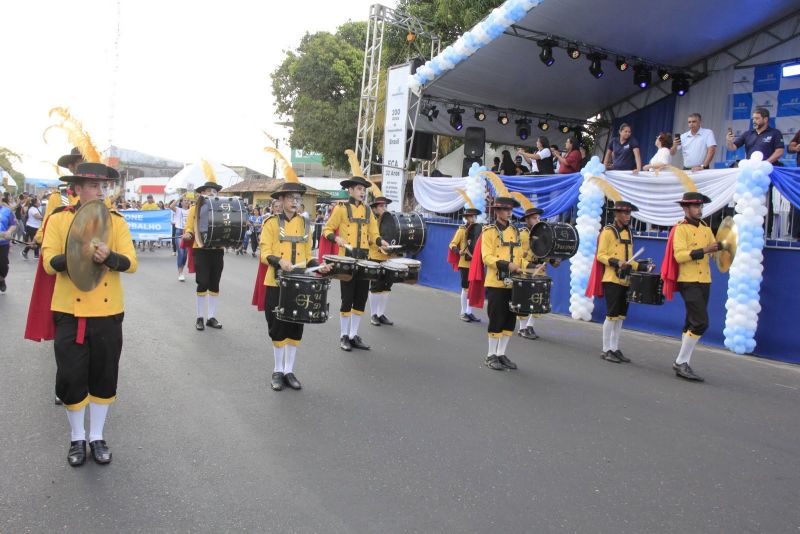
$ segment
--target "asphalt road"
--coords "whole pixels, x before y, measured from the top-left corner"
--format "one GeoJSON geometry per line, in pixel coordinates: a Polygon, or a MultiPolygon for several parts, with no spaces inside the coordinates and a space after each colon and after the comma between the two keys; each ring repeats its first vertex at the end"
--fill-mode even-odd
{"type": "MultiPolygon", "coordinates": [[[[708,381],[703,385],[678,380],[669,368],[678,348],[677,339],[623,331],[621,347],[634,363],[619,366],[599,359],[600,327],[554,316],[539,320],[537,342],[514,337],[508,351],[520,370],[500,373],[481,366],[486,350],[485,326],[458,321],[458,296],[420,286],[396,285],[386,313],[397,326],[361,326],[361,335],[373,350],[344,353],[338,349],[338,319],[307,327],[295,370],[305,389],[273,392],[268,387],[272,358],[264,317],[249,305],[257,260],[227,254],[218,317],[225,327],[220,331],[194,331],[194,279],[179,284],[170,252],[142,253],[138,274],[125,275],[126,313],[118,400],[111,410],[105,434],[115,456],[112,465],[71,468],[66,463],[69,434],[63,408],[52,406],[54,363],[51,343],[38,344],[21,340],[35,263],[23,260],[14,246],[8,292],[0,296],[0,413],[0,532],[505,532],[580,532],[603,533],[684,532],[800,532],[800,368],[699,347],[691,364],[708,381]]],[[[328,296],[333,310],[338,308],[338,282],[328,296]]]]}

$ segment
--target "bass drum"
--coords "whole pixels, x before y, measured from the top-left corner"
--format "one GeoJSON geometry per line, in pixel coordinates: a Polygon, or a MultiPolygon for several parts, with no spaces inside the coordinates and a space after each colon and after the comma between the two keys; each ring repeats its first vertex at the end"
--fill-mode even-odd
{"type": "Polygon", "coordinates": [[[279,271],[278,278],[279,300],[278,305],[274,310],[277,318],[283,321],[308,324],[323,323],[327,321],[329,314],[329,305],[327,301],[327,295],[330,284],[330,279],[308,274],[279,271]]]}
{"type": "Polygon", "coordinates": [[[229,247],[238,248],[243,241],[247,225],[247,213],[241,198],[237,197],[207,197],[199,195],[195,212],[194,226],[196,231],[195,238],[200,248],[214,248],[229,247]],[[208,218],[208,228],[206,232],[200,232],[200,208],[204,205],[209,205],[208,218]]]}
{"type": "Polygon", "coordinates": [[[569,259],[577,253],[579,245],[579,236],[577,230],[571,225],[564,223],[555,223],[539,222],[533,226],[530,232],[530,247],[533,254],[536,258],[543,259],[569,259]]]}
{"type": "Polygon", "coordinates": [[[381,237],[391,245],[399,245],[400,247],[391,251],[395,253],[403,253],[416,254],[420,252],[424,246],[426,237],[426,229],[425,224],[420,214],[413,212],[406,213],[388,212],[382,214],[379,221],[379,232],[381,237]]]}

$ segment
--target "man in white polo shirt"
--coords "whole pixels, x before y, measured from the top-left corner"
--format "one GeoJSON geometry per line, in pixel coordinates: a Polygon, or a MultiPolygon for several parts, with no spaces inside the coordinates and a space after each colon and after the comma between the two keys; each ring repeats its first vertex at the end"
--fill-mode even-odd
{"type": "Polygon", "coordinates": [[[683,169],[696,171],[710,168],[716,149],[716,142],[714,134],[712,130],[701,127],[701,115],[695,112],[689,115],[688,120],[689,131],[685,132],[676,138],[670,153],[674,156],[680,147],[683,158],[683,169]]]}

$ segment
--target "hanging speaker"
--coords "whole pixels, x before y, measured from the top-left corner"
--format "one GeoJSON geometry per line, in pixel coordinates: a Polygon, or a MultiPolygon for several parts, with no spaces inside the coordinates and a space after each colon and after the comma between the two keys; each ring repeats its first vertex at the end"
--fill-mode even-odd
{"type": "Polygon", "coordinates": [[[485,129],[480,127],[468,127],[465,132],[464,147],[465,156],[469,158],[482,158],[484,154],[485,142],[485,129]]]}

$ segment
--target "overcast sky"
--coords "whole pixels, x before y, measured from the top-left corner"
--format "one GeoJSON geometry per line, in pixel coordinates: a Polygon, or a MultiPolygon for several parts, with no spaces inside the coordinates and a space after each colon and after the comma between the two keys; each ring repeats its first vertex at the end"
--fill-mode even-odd
{"type": "MultiPolygon", "coordinates": [[[[55,170],[49,164],[70,148],[61,131],[51,131],[46,145],[41,134],[50,123],[46,112],[54,106],[67,106],[83,123],[102,151],[111,141],[114,145],[188,163],[203,158],[230,164],[241,164],[271,173],[271,159],[261,151],[267,142],[260,130],[286,135],[275,123],[270,75],[283,58],[283,50],[296,47],[304,32],[331,31],[348,20],[366,20],[372,0],[297,0],[290,2],[231,0],[223,2],[157,0],[5,0],[0,35],[4,52],[0,96],[0,145],[22,154],[25,160],[15,168],[32,177],[56,177],[55,170]],[[115,53],[118,8],[119,12],[118,59],[115,53]]],[[[394,6],[394,0],[380,2],[394,6]]]]}

